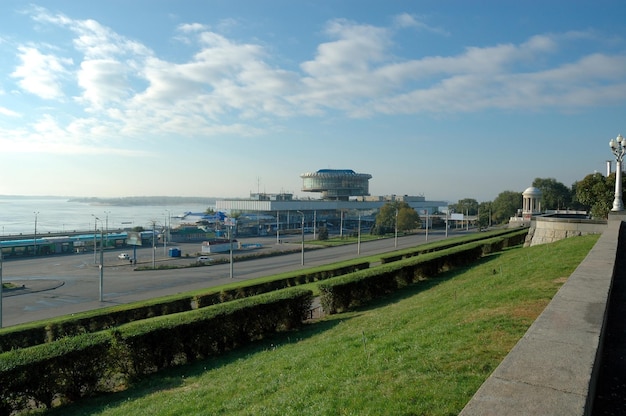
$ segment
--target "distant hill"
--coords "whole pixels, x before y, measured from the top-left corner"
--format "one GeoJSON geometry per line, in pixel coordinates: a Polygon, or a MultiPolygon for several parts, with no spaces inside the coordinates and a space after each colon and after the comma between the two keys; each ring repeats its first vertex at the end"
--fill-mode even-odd
{"type": "Polygon", "coordinates": [[[208,206],[214,206],[218,198],[212,197],[187,197],[165,196],[138,196],[134,197],[122,197],[110,198],[88,197],[72,198],[68,201],[73,202],[87,203],[94,205],[127,206],[132,206],[165,205],[169,206],[176,205],[199,204],[204,204],[208,206]]]}

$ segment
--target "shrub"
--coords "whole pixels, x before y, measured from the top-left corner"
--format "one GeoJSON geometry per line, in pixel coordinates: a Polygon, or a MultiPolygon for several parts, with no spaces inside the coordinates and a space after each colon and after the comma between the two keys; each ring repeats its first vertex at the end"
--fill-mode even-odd
{"type": "Polygon", "coordinates": [[[7,415],[17,411],[35,407],[50,408],[55,401],[74,401],[86,396],[119,388],[125,380],[142,376],[171,366],[222,353],[262,338],[274,332],[285,331],[299,327],[305,319],[312,302],[312,291],[295,288],[262,295],[198,310],[157,317],[120,326],[116,329],[64,338],[53,342],[10,351],[0,355],[0,414],[7,415]]]}

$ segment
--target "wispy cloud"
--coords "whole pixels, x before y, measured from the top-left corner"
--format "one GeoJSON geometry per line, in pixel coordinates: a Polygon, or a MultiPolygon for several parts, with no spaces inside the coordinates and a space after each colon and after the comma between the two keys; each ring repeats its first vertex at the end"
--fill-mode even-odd
{"type": "Polygon", "coordinates": [[[18,58],[21,62],[10,76],[18,79],[18,84],[23,90],[40,97],[44,99],[60,99],[64,97],[62,86],[63,82],[63,78],[68,76],[70,72],[68,66],[72,64],[72,60],[67,58],[59,57],[52,54],[44,54],[35,47],[27,46],[20,46],[18,49],[18,58]]]}
{"type": "MultiPolygon", "coordinates": [[[[19,45],[15,51],[19,63],[11,75],[20,89],[43,99],[71,102],[80,107],[83,116],[56,117],[47,112],[28,127],[10,133],[17,142],[36,141],[45,152],[68,142],[72,150],[90,152],[98,142],[109,139],[110,150],[124,154],[124,138],[180,136],[184,137],[253,136],[264,132],[282,119],[299,116],[341,115],[359,117],[394,114],[473,112],[491,109],[515,109],[530,111],[545,108],[567,111],[592,105],[621,102],[626,92],[626,56],[601,53],[581,54],[569,62],[554,58],[567,43],[583,37],[592,42],[594,37],[581,32],[562,34],[538,34],[521,43],[466,47],[460,54],[444,56],[403,57],[393,55],[394,37],[400,30],[417,29],[447,35],[445,30],[431,27],[415,16],[403,13],[395,17],[392,27],[380,27],[339,19],[329,21],[323,33],[328,39],[311,52],[312,58],[300,63],[299,70],[281,68],[276,62],[281,62],[259,43],[234,41],[200,23],[186,23],[173,28],[173,37],[184,42],[194,51],[185,61],[173,62],[159,56],[148,46],[117,33],[93,20],[79,20],[37,8],[31,17],[39,23],[51,25],[72,35],[72,49],[60,50],[29,44],[19,45]]],[[[21,111],[0,106],[0,116],[17,117],[21,111]]]]}

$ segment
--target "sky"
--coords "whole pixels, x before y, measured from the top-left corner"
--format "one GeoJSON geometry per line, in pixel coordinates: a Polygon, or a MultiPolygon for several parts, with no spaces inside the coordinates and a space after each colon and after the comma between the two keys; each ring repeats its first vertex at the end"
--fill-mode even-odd
{"type": "Polygon", "coordinates": [[[626,132],[626,1],[592,1],[354,0],[117,0],[97,1],[57,0],[0,0],[0,195],[44,195],[109,197],[166,195],[246,198],[251,192],[291,193],[300,198],[321,196],[302,192],[301,174],[322,169],[348,169],[372,175],[369,188],[371,195],[424,195],[426,199],[454,202],[466,198],[489,202],[505,191],[523,192],[535,178],[553,178],[569,187],[592,172],[606,172],[606,160],[613,160],[608,140],[626,132]]]}

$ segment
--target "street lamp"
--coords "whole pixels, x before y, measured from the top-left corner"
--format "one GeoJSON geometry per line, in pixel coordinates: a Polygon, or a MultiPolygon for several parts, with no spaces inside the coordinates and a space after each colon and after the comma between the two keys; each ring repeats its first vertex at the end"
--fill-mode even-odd
{"type": "Polygon", "coordinates": [[[91,215],[94,217],[94,238],[93,242],[94,248],[94,264],[98,263],[97,262],[97,221],[100,219],[94,214],[91,215]]]}
{"type": "Polygon", "coordinates": [[[301,211],[296,211],[302,216],[301,225],[301,265],[304,265],[304,230],[305,220],[304,213],[301,211]]]}
{"type": "Polygon", "coordinates": [[[394,243],[394,247],[397,248],[398,236],[398,210],[396,207],[395,214],[395,232],[394,243]]]}
{"type": "Polygon", "coordinates": [[[108,219],[110,213],[111,215],[111,212],[110,211],[106,211],[104,212],[106,217],[104,218],[106,219],[105,224],[105,247],[108,247],[109,232],[108,219]]]}
{"type": "Polygon", "coordinates": [[[37,235],[37,221],[39,212],[34,212],[35,217],[34,228],[34,237],[33,244],[34,242],[33,251],[33,256],[36,256],[37,252],[37,241],[36,243],[37,235]]]}
{"type": "Polygon", "coordinates": [[[231,279],[234,278],[234,269],[233,246],[233,233],[237,223],[237,219],[229,217],[230,218],[225,218],[224,223],[228,228],[229,242],[229,275],[231,279]]]}
{"type": "Polygon", "coordinates": [[[281,211],[277,210],[276,221],[276,243],[279,244],[280,244],[280,224],[279,220],[280,212],[281,211]]]}
{"type": "Polygon", "coordinates": [[[359,210],[358,217],[358,224],[357,243],[357,254],[360,255],[361,239],[361,213],[359,210]]]}
{"type": "Polygon", "coordinates": [[[621,178],[622,170],[622,163],[623,157],[626,152],[626,139],[619,134],[616,139],[611,139],[609,143],[612,152],[616,158],[616,163],[615,192],[612,211],[623,211],[624,209],[622,198],[622,182],[621,178]]]}
{"type": "Polygon", "coordinates": [[[166,248],[169,241],[169,230],[171,226],[171,215],[170,210],[166,209],[166,213],[164,230],[163,234],[164,246],[164,255],[167,255],[167,248],[166,248]]]}
{"type": "Polygon", "coordinates": [[[103,230],[104,226],[103,221],[99,218],[92,214],[95,218],[94,223],[94,263],[97,263],[96,256],[97,251],[96,248],[97,222],[99,221],[101,222],[100,235],[100,249],[99,272],[99,301],[103,303],[104,279],[104,251],[103,230]]]}

